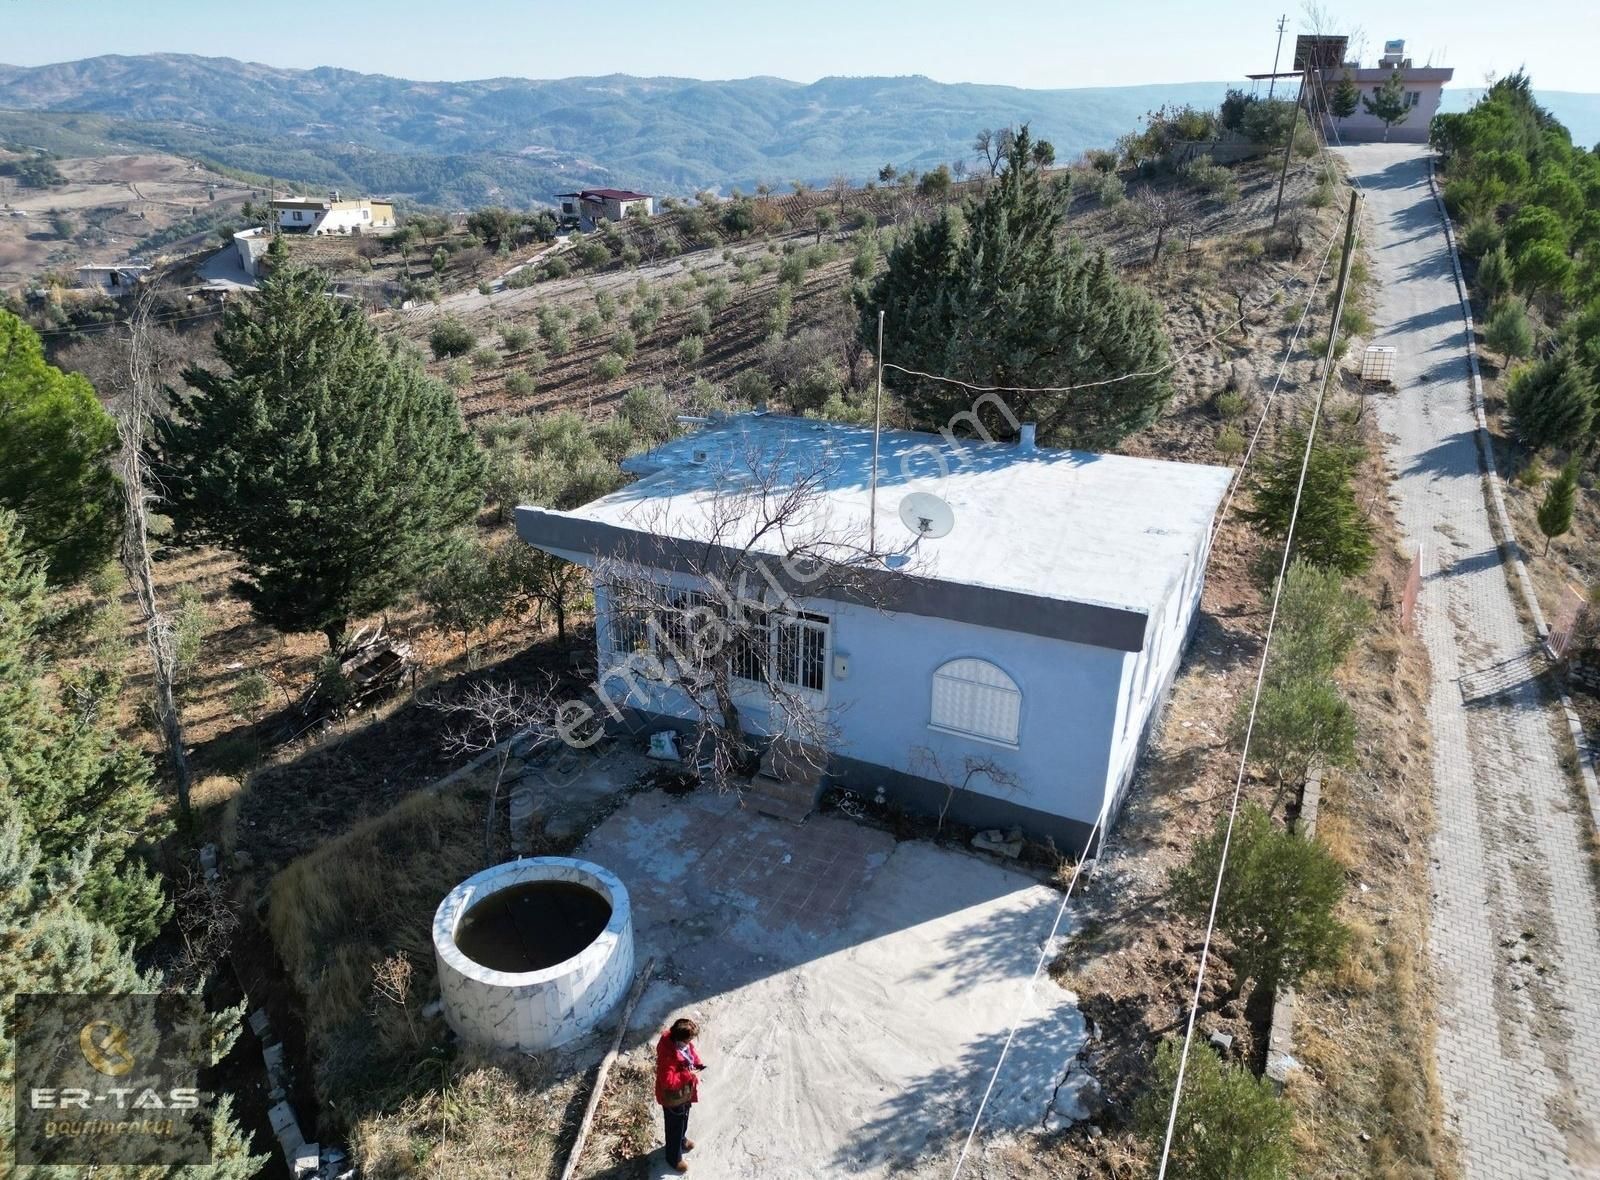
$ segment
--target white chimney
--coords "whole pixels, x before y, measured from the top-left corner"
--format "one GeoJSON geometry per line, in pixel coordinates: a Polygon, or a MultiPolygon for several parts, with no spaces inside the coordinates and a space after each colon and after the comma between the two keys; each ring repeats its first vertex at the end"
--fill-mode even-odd
{"type": "Polygon", "coordinates": [[[1036,450],[1036,424],[1032,422],[1021,423],[1018,444],[1018,449],[1023,452],[1032,452],[1036,450]]]}

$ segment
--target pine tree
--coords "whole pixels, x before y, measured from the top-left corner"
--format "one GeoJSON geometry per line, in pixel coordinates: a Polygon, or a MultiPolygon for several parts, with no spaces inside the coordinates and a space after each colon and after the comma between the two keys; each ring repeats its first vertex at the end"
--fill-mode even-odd
{"type": "Polygon", "coordinates": [[[94,919],[137,945],[153,938],[168,908],[158,879],[145,864],[136,847],[166,835],[145,757],[136,749],[118,741],[114,727],[119,680],[105,668],[63,671],[50,669],[41,655],[46,614],[45,581],[41,564],[27,557],[14,514],[0,508],[0,802],[13,801],[28,826],[30,836],[49,866],[64,866],[92,845],[96,854],[82,874],[82,904],[94,919]]]}
{"type": "Polygon", "coordinates": [[[1401,74],[1397,69],[1382,86],[1376,89],[1372,97],[1361,96],[1361,102],[1367,113],[1379,119],[1385,126],[1385,142],[1392,126],[1404,123],[1409,113],[1401,74]]]}
{"type": "Polygon", "coordinates": [[[1490,349],[1501,354],[1508,365],[1512,360],[1527,357],[1533,350],[1534,342],[1533,331],[1522,305],[1514,300],[1508,300],[1497,306],[1492,313],[1484,331],[1485,345],[1490,349]]]}
{"type": "Polygon", "coordinates": [[[1478,262],[1474,278],[1475,283],[1481,295],[1490,302],[1497,300],[1511,289],[1515,281],[1515,268],[1502,241],[1493,249],[1483,255],[1478,262]]]}
{"type": "Polygon", "coordinates": [[[1589,435],[1595,411],[1593,387],[1588,373],[1579,361],[1573,348],[1569,346],[1550,356],[1523,366],[1514,373],[1507,387],[1507,404],[1515,431],[1522,441],[1535,450],[1547,447],[1570,448],[1589,435]]]}
{"type": "Polygon", "coordinates": [[[471,520],[479,504],[482,463],[451,394],[427,376],[409,353],[384,343],[362,312],[333,298],[321,276],[282,258],[251,301],[230,307],[216,341],[227,373],[193,368],[185,376],[197,392],[173,395],[174,418],[161,424],[161,449],[178,525],[189,538],[218,543],[242,556],[246,572],[238,587],[259,619],[284,631],[321,630],[337,652],[350,620],[391,606],[443,560],[455,529],[471,520]]]}
{"type": "Polygon", "coordinates": [[[1578,480],[1577,462],[1575,458],[1569,460],[1550,484],[1537,510],[1537,522],[1546,539],[1544,553],[1548,555],[1553,538],[1566,534],[1572,527],[1578,480]]]}
{"type": "Polygon", "coordinates": [[[1252,484],[1253,507],[1243,515],[1271,538],[1280,542],[1288,533],[1303,461],[1307,464],[1304,486],[1294,524],[1294,555],[1312,565],[1351,576],[1365,571],[1374,553],[1371,524],[1357,501],[1353,478],[1362,453],[1358,447],[1320,440],[1305,460],[1306,434],[1297,428],[1287,432],[1252,484]]]}
{"type": "Polygon", "coordinates": [[[1350,72],[1347,69],[1329,97],[1329,111],[1336,118],[1340,120],[1348,118],[1356,112],[1360,98],[1360,91],[1350,72]]]}
{"type": "Polygon", "coordinates": [[[49,579],[58,585],[74,581],[104,564],[114,551],[120,523],[118,490],[108,462],[116,444],[115,423],[98,402],[93,389],[80,375],[64,373],[46,362],[38,335],[12,313],[0,309],[0,507],[15,511],[28,538],[29,552],[45,557],[49,579]]]}
{"type": "MultiPolygon", "coordinates": [[[[861,303],[860,337],[875,349],[878,310],[886,311],[885,361],[984,385],[1068,386],[1139,372],[1153,375],[1065,394],[1006,394],[1005,402],[1016,420],[1037,420],[1041,442],[1104,448],[1155,419],[1172,392],[1164,372],[1170,352],[1155,301],[1137,288],[1122,284],[1104,254],[1087,255],[1077,239],[1063,240],[1067,193],[1041,174],[1026,127],[1007,144],[1007,164],[981,198],[910,231],[891,252],[885,269],[861,303]]],[[[974,411],[973,395],[959,386],[912,378],[892,370],[886,375],[916,421],[928,428],[945,429],[974,411]]],[[[1008,425],[988,424],[998,434],[1008,425]]]]}

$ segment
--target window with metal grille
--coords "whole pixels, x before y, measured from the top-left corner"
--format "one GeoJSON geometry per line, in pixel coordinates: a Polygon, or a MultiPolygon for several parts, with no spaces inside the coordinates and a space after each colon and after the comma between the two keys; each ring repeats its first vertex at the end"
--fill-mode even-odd
{"type": "Polygon", "coordinates": [[[1018,740],[1022,695],[1016,683],[999,667],[981,659],[965,658],[950,661],[936,669],[933,675],[930,724],[935,728],[1015,745],[1018,740]]]}
{"type": "Polygon", "coordinates": [[[773,639],[776,679],[782,683],[795,687],[818,692],[823,691],[826,679],[827,617],[808,613],[778,618],[773,627],[773,639]]]}

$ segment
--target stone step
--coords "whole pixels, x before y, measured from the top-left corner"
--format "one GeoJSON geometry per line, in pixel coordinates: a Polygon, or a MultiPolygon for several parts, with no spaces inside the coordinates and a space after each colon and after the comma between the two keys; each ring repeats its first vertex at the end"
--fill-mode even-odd
{"type": "Polygon", "coordinates": [[[747,804],[759,814],[796,824],[802,823],[809,815],[812,809],[811,805],[794,803],[780,799],[760,795],[753,793],[747,794],[747,804]]]}
{"type": "Polygon", "coordinates": [[[749,793],[754,796],[780,801],[809,809],[815,806],[820,794],[820,784],[785,782],[760,773],[749,780],[749,793]]]}

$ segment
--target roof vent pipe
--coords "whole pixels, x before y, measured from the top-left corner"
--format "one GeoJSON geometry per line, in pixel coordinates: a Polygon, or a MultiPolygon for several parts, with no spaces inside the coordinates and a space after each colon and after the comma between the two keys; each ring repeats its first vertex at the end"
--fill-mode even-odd
{"type": "Polygon", "coordinates": [[[1018,444],[1018,449],[1023,452],[1032,452],[1036,450],[1036,424],[1032,422],[1021,423],[1018,444]]]}

